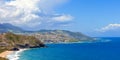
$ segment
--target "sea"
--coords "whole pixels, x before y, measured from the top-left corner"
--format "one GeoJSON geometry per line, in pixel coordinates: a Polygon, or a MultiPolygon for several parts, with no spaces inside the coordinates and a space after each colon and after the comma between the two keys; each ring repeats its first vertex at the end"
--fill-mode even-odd
{"type": "Polygon", "coordinates": [[[105,38],[98,38],[102,41],[97,42],[93,42],[89,43],[88,42],[82,43],[67,43],[51,44],[45,44],[49,47],[43,48],[39,48],[27,49],[27,50],[25,49],[15,52],[7,56],[9,57],[6,57],[10,59],[8,60],[120,60],[120,37],[107,37],[105,38]]]}

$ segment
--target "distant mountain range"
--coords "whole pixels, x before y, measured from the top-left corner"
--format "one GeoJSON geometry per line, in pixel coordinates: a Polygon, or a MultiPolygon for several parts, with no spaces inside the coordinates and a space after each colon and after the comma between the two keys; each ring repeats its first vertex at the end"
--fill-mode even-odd
{"type": "Polygon", "coordinates": [[[64,42],[80,42],[78,41],[83,42],[93,42],[94,40],[94,39],[79,32],[73,32],[65,30],[41,30],[34,33],[31,33],[31,35],[32,35],[44,42],[49,42],[47,43],[51,42],[53,43],[64,42]]]}
{"type": "Polygon", "coordinates": [[[8,23],[2,23],[4,24],[0,24],[0,31],[1,33],[8,32],[20,32],[24,31],[24,30],[20,28],[15,26],[8,23]]]}
{"type": "Polygon", "coordinates": [[[0,31],[1,33],[8,32],[12,32],[16,34],[26,35],[30,35],[35,37],[43,42],[49,42],[47,43],[53,42],[51,43],[65,42],[75,42],[82,41],[87,42],[87,41],[91,42],[92,41],[96,41],[94,39],[79,32],[73,32],[65,30],[46,30],[32,31],[27,31],[13,25],[6,23],[4,24],[0,24],[0,31]]]}

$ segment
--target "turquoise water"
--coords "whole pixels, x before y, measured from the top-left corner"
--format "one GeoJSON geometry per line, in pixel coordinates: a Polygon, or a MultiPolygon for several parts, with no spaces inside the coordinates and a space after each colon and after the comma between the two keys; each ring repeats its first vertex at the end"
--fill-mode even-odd
{"type": "Polygon", "coordinates": [[[18,60],[120,60],[120,38],[104,38],[102,39],[112,40],[108,42],[104,42],[90,43],[81,43],[65,44],[48,44],[49,47],[47,48],[39,48],[27,50],[21,53],[19,57],[21,58],[18,60]]]}

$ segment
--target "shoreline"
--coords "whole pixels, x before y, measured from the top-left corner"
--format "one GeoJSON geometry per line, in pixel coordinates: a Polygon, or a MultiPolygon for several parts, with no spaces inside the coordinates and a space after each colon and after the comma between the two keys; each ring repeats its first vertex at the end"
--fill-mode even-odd
{"type": "Polygon", "coordinates": [[[24,51],[29,49],[21,49],[18,51],[9,51],[7,50],[1,53],[0,54],[0,58],[4,58],[8,60],[18,60],[20,55],[19,54],[24,51]]]}
{"type": "Polygon", "coordinates": [[[9,60],[18,60],[21,52],[26,51],[24,50],[29,50],[27,49],[21,49],[18,51],[14,51],[10,54],[9,54],[5,57],[9,60]]]}
{"type": "MultiPolygon", "coordinates": [[[[22,52],[29,49],[26,49],[28,48],[24,49],[20,49],[19,51],[9,51],[7,50],[1,53],[0,52],[0,57],[3,58],[10,60],[12,59],[13,60],[18,60],[21,52],[22,52]]],[[[94,43],[92,42],[84,42],[78,41],[80,42],[67,42],[55,43],[44,43],[47,44],[69,44],[82,43],[94,43]]],[[[100,41],[103,42],[110,42],[107,40],[103,40],[105,41],[100,41]]]]}
{"type": "Polygon", "coordinates": [[[9,54],[13,53],[15,51],[5,51],[1,53],[0,54],[1,59],[2,58],[6,58],[9,54]]]}

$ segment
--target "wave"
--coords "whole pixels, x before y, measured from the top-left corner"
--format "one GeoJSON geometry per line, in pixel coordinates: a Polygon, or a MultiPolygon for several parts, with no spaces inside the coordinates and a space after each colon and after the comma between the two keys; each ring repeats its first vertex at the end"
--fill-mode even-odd
{"type": "Polygon", "coordinates": [[[28,49],[20,49],[19,51],[15,51],[11,54],[7,55],[6,59],[7,58],[9,60],[18,60],[20,56],[21,52],[25,51],[26,50],[28,49]]]}
{"type": "Polygon", "coordinates": [[[98,42],[111,42],[113,40],[110,39],[100,38],[96,38],[94,39],[98,42]]]}

